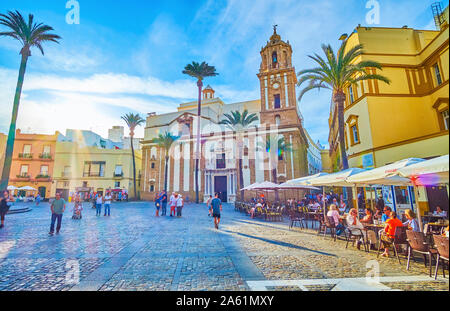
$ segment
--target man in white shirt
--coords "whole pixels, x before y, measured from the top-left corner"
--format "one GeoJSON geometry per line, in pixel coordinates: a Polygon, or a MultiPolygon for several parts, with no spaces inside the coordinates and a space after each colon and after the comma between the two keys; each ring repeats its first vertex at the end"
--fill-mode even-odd
{"type": "Polygon", "coordinates": [[[108,191],[104,198],[104,205],[105,209],[104,216],[110,216],[110,207],[112,199],[112,197],[110,193],[108,191]]]}

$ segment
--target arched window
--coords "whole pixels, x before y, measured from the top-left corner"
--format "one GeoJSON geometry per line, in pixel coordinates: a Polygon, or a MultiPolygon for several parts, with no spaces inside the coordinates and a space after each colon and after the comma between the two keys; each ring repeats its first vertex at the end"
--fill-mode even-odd
{"type": "Polygon", "coordinates": [[[277,53],[275,50],[272,54],[272,64],[273,68],[276,68],[278,65],[278,58],[277,53]]]}
{"type": "Polygon", "coordinates": [[[285,65],[285,67],[288,67],[289,61],[288,63],[288,59],[287,52],[285,51],[283,51],[283,58],[285,65]]]}

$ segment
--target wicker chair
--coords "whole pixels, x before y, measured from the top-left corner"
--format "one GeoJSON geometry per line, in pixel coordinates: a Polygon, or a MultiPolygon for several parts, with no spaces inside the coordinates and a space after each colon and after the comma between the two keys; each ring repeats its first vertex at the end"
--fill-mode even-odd
{"type": "Polygon", "coordinates": [[[410,261],[411,255],[415,262],[414,252],[421,253],[424,257],[424,262],[426,267],[427,261],[427,256],[429,263],[429,274],[431,278],[432,272],[432,260],[438,252],[431,248],[429,244],[426,241],[425,234],[421,232],[414,232],[410,230],[406,231],[407,236],[407,240],[409,244],[408,247],[408,253],[407,270],[409,270],[410,265],[410,261]]]}
{"type": "MultiPolygon", "coordinates": [[[[437,235],[433,236],[435,246],[437,249],[436,269],[435,272],[435,279],[437,279],[437,276],[440,260],[443,260],[449,262],[449,238],[437,235]]],[[[445,265],[443,264],[442,266],[444,279],[445,277],[445,265]]]]}

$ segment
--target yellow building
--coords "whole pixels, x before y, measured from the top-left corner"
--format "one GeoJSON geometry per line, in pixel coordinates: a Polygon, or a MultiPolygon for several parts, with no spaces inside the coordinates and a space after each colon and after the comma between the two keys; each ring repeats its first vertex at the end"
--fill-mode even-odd
{"type": "MultiPolygon", "coordinates": [[[[406,158],[412,157],[428,159],[449,153],[449,49],[448,7],[444,15],[448,19],[443,22],[439,31],[418,30],[405,27],[401,28],[358,27],[347,39],[347,51],[358,44],[362,44],[364,52],[357,61],[370,60],[379,62],[383,68],[382,72],[372,68],[371,73],[381,74],[392,80],[390,85],[372,80],[359,82],[356,86],[348,86],[346,90],[346,99],[344,112],[346,149],[350,167],[368,168],[382,166],[406,158]]],[[[340,158],[336,107],[332,107],[329,120],[330,130],[329,136],[330,154],[333,170],[339,170],[342,164],[340,158]]],[[[419,200],[426,206],[427,196],[433,196],[432,191],[449,191],[445,189],[422,189],[419,200]]],[[[396,197],[402,197],[398,191],[405,193],[405,189],[396,189],[396,197]]]]}
{"type": "MultiPolygon", "coordinates": [[[[52,197],[58,191],[66,198],[75,192],[85,193],[91,191],[104,193],[109,189],[127,189],[130,198],[134,198],[133,172],[132,155],[130,149],[108,149],[89,146],[79,147],[78,142],[72,142],[58,141],[56,145],[56,153],[54,171],[54,181],[56,185],[53,189],[52,197]]],[[[142,156],[141,150],[135,150],[136,176],[136,182],[138,197],[139,196],[142,156]]]]}

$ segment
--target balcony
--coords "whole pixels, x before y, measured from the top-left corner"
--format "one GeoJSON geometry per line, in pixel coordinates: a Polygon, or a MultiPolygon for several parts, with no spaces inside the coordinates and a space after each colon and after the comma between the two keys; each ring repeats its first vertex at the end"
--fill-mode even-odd
{"type": "Polygon", "coordinates": [[[40,181],[44,181],[45,180],[49,181],[52,178],[49,175],[45,174],[40,174],[36,176],[35,179],[40,181]]]}
{"type": "Polygon", "coordinates": [[[31,153],[19,153],[19,159],[31,159],[33,158],[33,154],[31,153]]]}
{"type": "Polygon", "coordinates": [[[39,159],[46,160],[52,160],[52,155],[49,153],[43,153],[39,155],[39,159]]]}
{"type": "Polygon", "coordinates": [[[114,173],[113,176],[115,178],[123,178],[124,175],[122,171],[121,173],[114,173]]]}
{"type": "Polygon", "coordinates": [[[31,176],[27,174],[18,174],[20,175],[16,175],[17,179],[20,179],[22,181],[27,181],[31,179],[31,176]]]}

